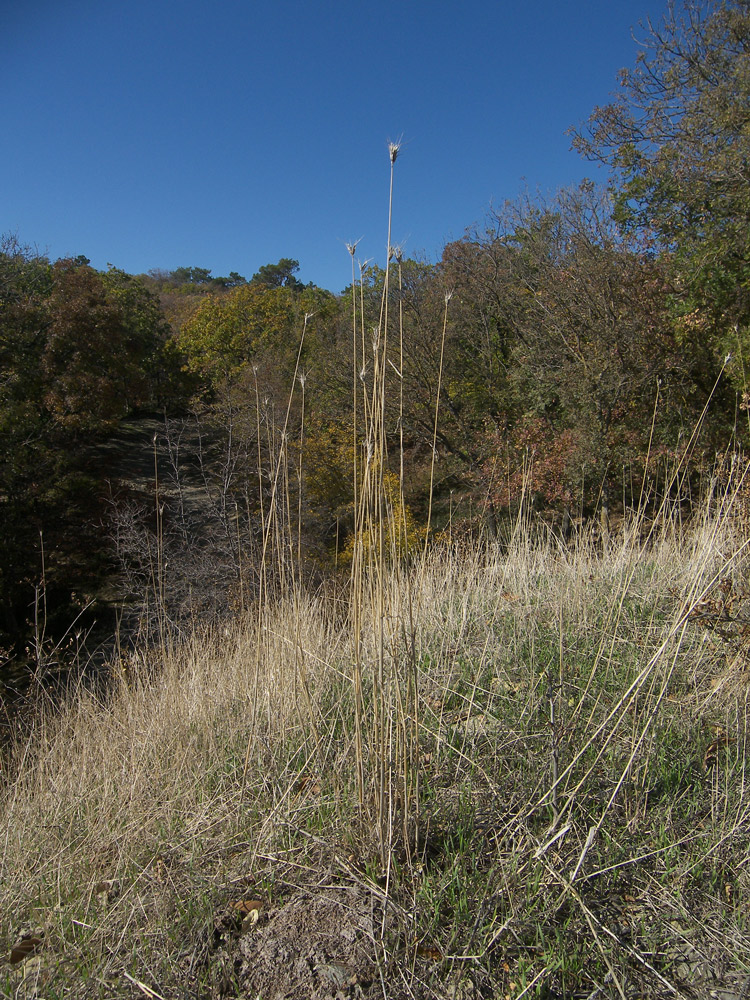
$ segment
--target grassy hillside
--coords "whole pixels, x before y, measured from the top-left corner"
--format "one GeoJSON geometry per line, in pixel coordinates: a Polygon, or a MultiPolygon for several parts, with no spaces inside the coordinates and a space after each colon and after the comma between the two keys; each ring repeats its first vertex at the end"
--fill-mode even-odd
{"type": "Polygon", "coordinates": [[[225,630],[165,638],[162,648],[119,661],[117,683],[105,698],[79,689],[61,712],[39,708],[38,718],[4,755],[0,816],[0,989],[2,997],[302,998],[315,997],[738,997],[750,972],[750,798],[747,793],[748,671],[747,559],[737,496],[716,502],[686,530],[668,516],[650,530],[635,522],[605,546],[586,536],[567,548],[522,526],[503,546],[437,549],[407,568],[367,569],[351,592],[269,598],[225,630]]]}

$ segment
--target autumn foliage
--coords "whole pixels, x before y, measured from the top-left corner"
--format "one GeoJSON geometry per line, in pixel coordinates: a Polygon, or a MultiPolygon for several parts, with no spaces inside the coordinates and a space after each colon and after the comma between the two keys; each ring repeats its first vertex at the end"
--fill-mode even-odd
{"type": "Polygon", "coordinates": [[[435,533],[448,524],[494,529],[520,505],[585,520],[606,510],[693,496],[719,452],[745,444],[746,352],[750,315],[748,288],[747,62],[750,22],[745,6],[732,2],[707,10],[692,2],[650,30],[642,60],[622,77],[621,95],[574,134],[580,151],[612,168],[612,185],[605,191],[586,181],[549,199],[525,196],[488,213],[485,223],[448,245],[435,264],[394,253],[387,270],[367,262],[340,296],[297,280],[298,262],[290,257],[261,267],[249,281],[236,272],[223,279],[198,266],[134,277],[112,268],[100,273],[83,257],[52,262],[6,237],[0,252],[0,511],[8,528],[0,545],[4,634],[18,636],[27,630],[41,579],[94,595],[111,554],[101,503],[114,500],[110,471],[93,458],[94,446],[117,436],[122,419],[147,415],[192,422],[199,453],[173,462],[176,479],[190,466],[221,526],[217,533],[196,513],[197,536],[182,522],[184,549],[207,551],[220,534],[245,600],[253,556],[243,557],[243,532],[256,553],[269,503],[284,495],[286,530],[294,530],[296,552],[316,574],[326,573],[354,541],[357,463],[365,453],[377,369],[383,483],[398,477],[397,504],[409,538],[419,538],[429,516],[435,533]],[[98,532],[99,569],[78,555],[78,546],[98,532]],[[40,532],[48,537],[43,571],[40,532]],[[669,482],[666,467],[679,468],[679,478],[669,482]]]}

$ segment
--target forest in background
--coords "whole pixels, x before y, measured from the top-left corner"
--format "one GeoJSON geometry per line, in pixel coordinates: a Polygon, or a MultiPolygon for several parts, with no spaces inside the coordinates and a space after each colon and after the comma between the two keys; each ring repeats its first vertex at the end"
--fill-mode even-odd
{"type": "Polygon", "coordinates": [[[617,97],[572,135],[579,152],[613,170],[608,190],[586,181],[547,200],[530,194],[489,213],[484,224],[446,246],[437,263],[412,260],[393,247],[381,265],[360,263],[351,246],[351,284],[338,294],[299,282],[294,258],[267,265],[251,276],[214,277],[200,266],[134,276],[113,268],[97,272],[85,257],[51,261],[7,235],[0,249],[0,659],[38,668],[73,654],[97,621],[114,633],[120,615],[132,629],[222,614],[254,601],[271,498],[283,497],[277,537],[294,539],[289,555],[312,582],[346,568],[354,533],[355,458],[363,447],[368,389],[380,351],[388,369],[383,416],[395,501],[403,507],[404,550],[423,544],[429,520],[433,537],[499,531],[524,506],[566,533],[578,518],[607,520],[624,509],[658,504],[666,490],[685,505],[746,444],[748,395],[745,371],[749,325],[750,105],[750,13],[745,2],[690,6],[652,30],[640,62],[622,73],[617,97]],[[138,421],[150,429],[146,442],[132,435],[138,421]],[[141,458],[128,466],[128,448],[141,458]]]}

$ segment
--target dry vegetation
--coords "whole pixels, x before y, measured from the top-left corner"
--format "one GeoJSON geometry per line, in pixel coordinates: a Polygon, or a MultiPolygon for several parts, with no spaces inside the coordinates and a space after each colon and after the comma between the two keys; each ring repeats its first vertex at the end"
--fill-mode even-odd
{"type": "Polygon", "coordinates": [[[364,573],[356,609],[339,595],[269,601],[226,631],[198,634],[121,662],[118,682],[106,696],[74,691],[63,711],[44,711],[5,756],[0,807],[0,938],[9,961],[0,967],[0,995],[7,997],[462,997],[739,996],[748,974],[749,823],[745,765],[748,730],[746,555],[730,497],[682,532],[668,517],[646,537],[636,522],[603,549],[585,536],[567,548],[522,526],[507,544],[463,551],[435,548],[426,560],[364,573]],[[360,638],[354,650],[352,620],[356,613],[360,638]]]}

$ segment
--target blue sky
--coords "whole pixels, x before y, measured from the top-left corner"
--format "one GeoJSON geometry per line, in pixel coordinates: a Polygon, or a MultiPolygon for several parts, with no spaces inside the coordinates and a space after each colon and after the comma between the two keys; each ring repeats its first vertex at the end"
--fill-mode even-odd
{"type": "Polygon", "coordinates": [[[631,33],[645,17],[662,18],[666,0],[527,0],[523,3],[432,0],[317,0],[216,0],[211,4],[194,0],[40,0],[30,3],[0,2],[0,233],[10,232],[54,258],[85,253],[99,269],[110,263],[131,272],[200,265],[221,276],[234,270],[248,277],[263,264],[288,256],[300,260],[300,278],[339,292],[350,280],[351,264],[344,243],[362,237],[357,255],[383,263],[387,232],[388,140],[404,137],[395,175],[393,238],[410,255],[438,259],[443,245],[483,219],[490,205],[517,197],[526,188],[547,193],[598,172],[571,150],[567,127],[581,122],[617,88],[617,69],[634,64],[637,48],[631,33]]]}

